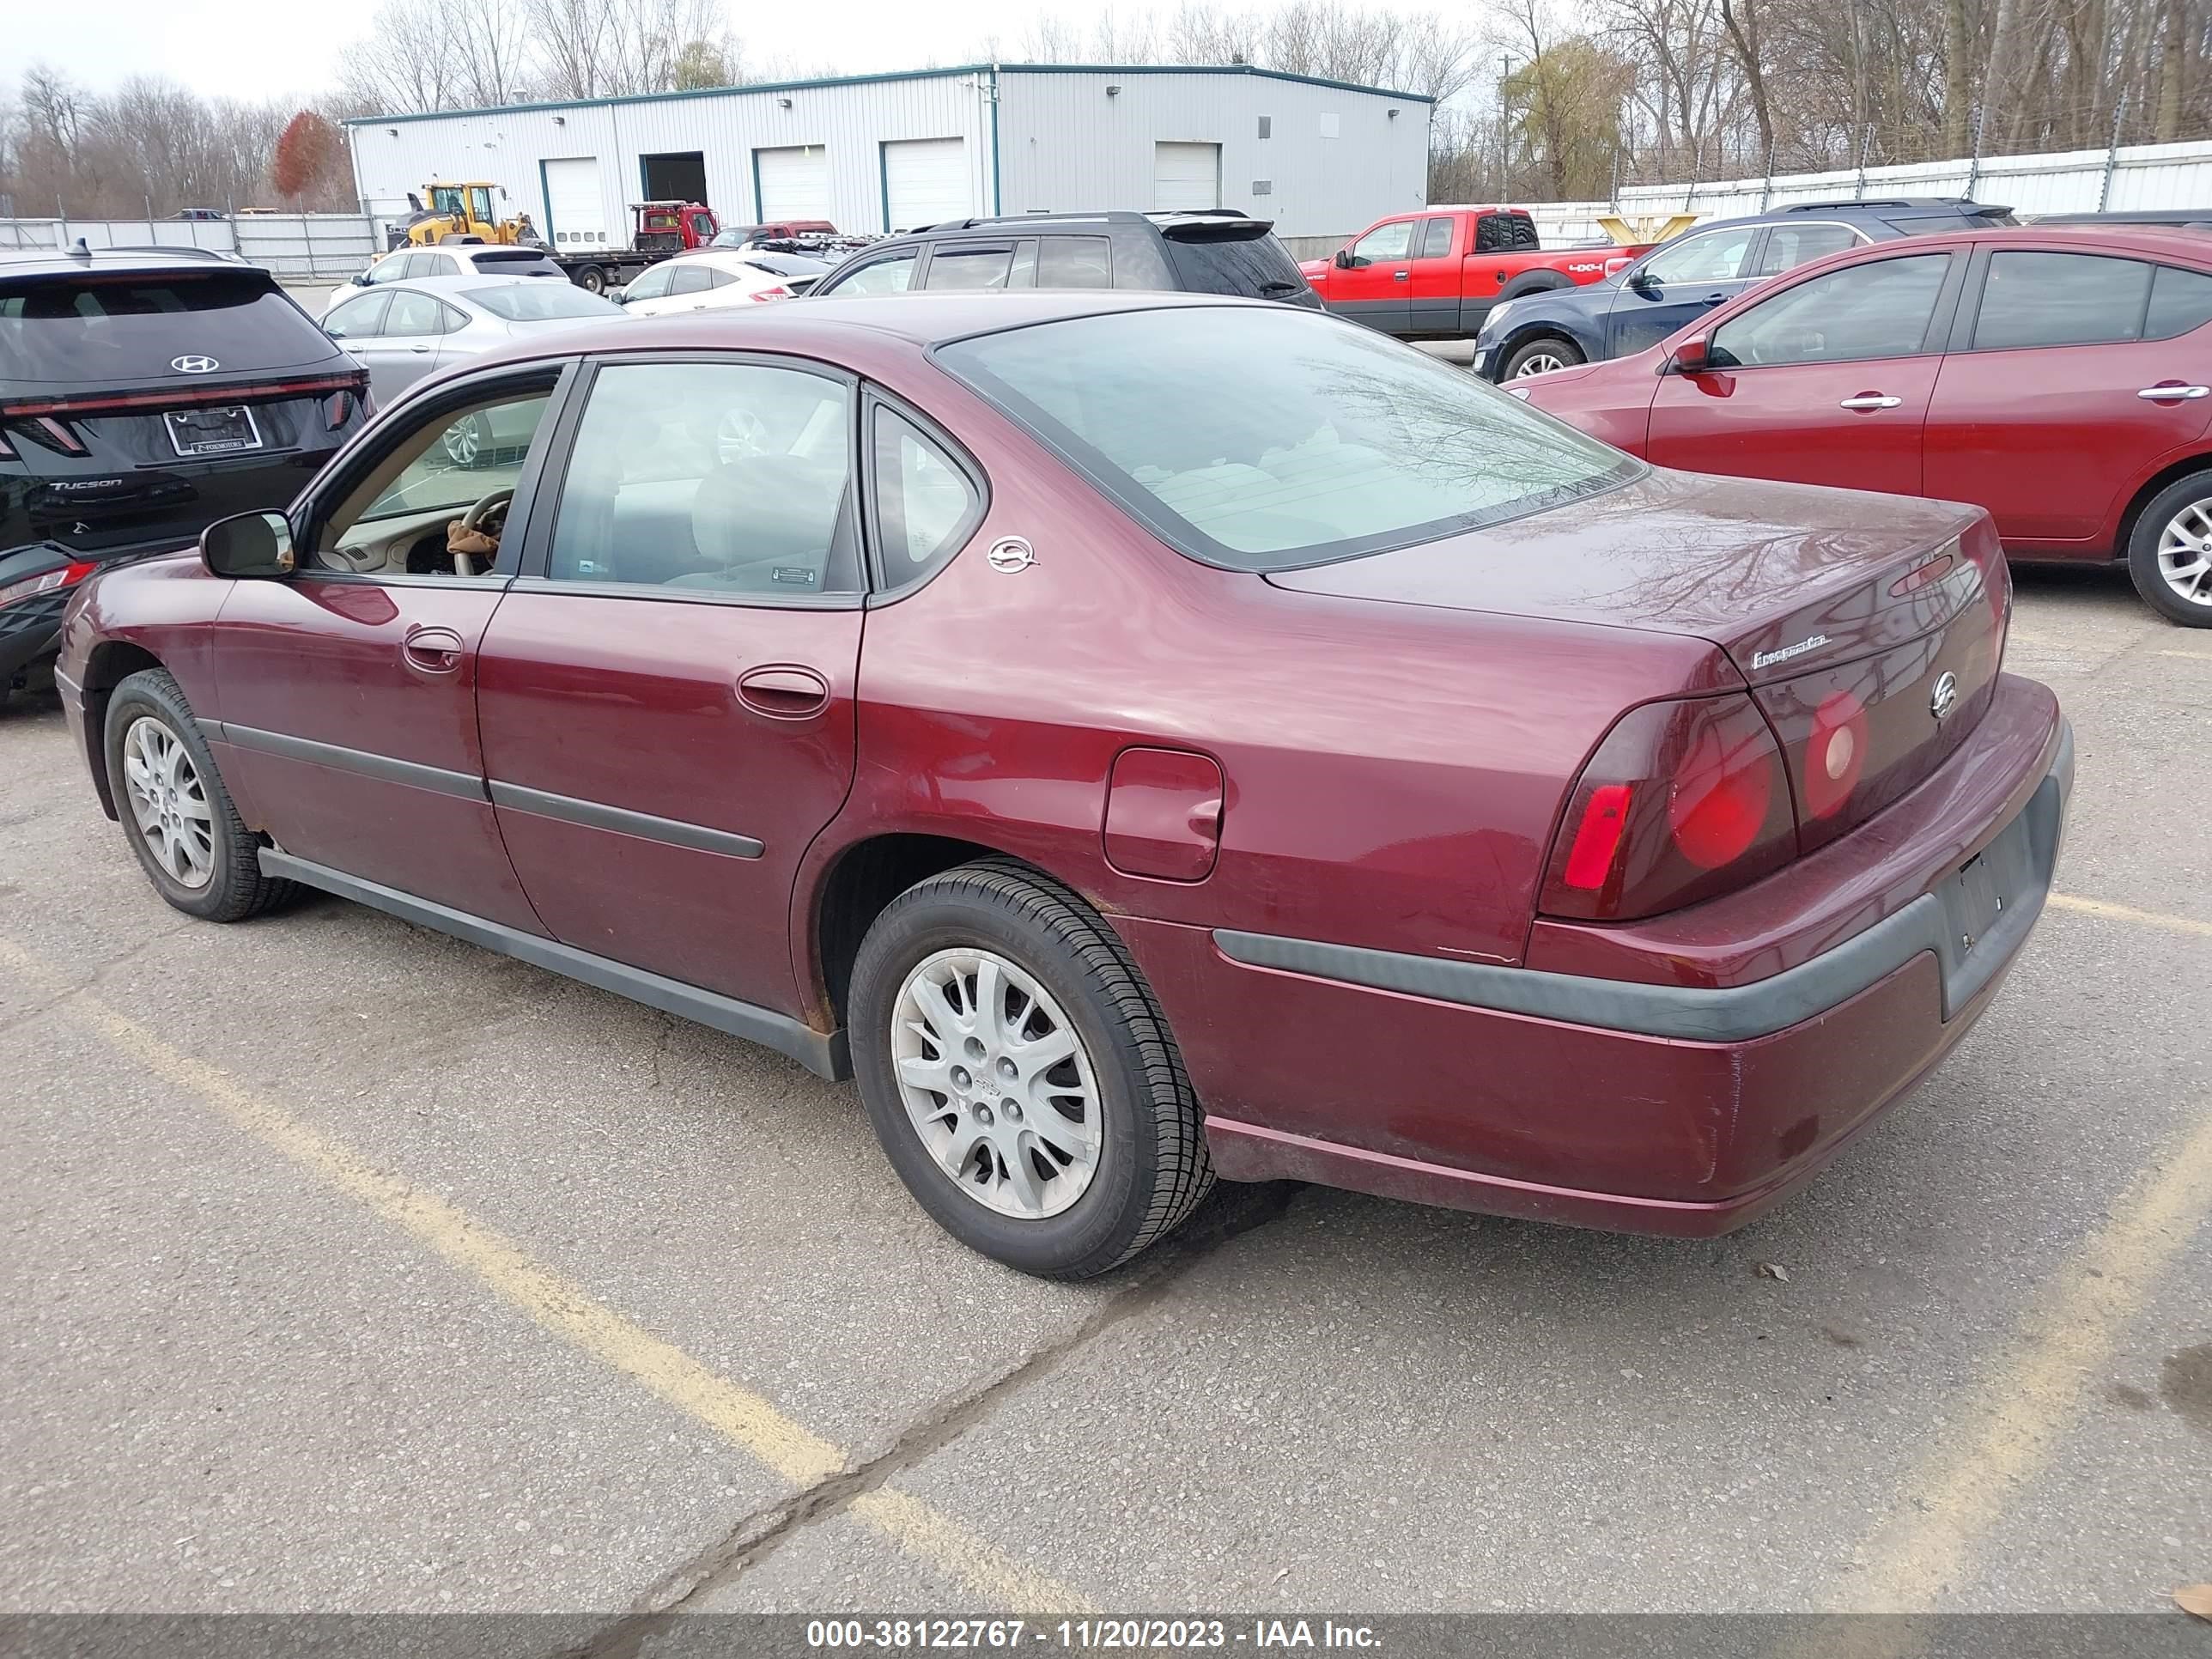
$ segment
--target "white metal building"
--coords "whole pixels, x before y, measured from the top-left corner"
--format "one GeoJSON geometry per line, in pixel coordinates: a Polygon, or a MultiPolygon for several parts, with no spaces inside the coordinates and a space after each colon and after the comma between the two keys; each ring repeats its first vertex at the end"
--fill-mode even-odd
{"type": "Polygon", "coordinates": [[[627,240],[630,202],[702,197],[726,224],[823,218],[849,232],[879,232],[970,216],[1047,210],[1233,207],[1274,220],[1285,240],[1340,240],[1378,217],[1425,203],[1431,105],[1428,98],[1243,67],[971,65],[960,68],[427,115],[364,118],[348,123],[357,189],[367,211],[381,222],[404,216],[408,195],[432,179],[498,183],[553,246],[568,252],[627,240]]]}

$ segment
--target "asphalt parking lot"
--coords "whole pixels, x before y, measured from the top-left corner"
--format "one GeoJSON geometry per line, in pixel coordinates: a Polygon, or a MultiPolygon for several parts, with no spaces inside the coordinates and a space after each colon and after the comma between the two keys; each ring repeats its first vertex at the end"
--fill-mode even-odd
{"type": "Polygon", "coordinates": [[[51,696],[0,708],[0,1206],[7,1404],[0,1423],[0,1611],[453,1608],[634,1616],[681,1610],[1771,1610],[1887,1607],[2155,1612],[2212,1564],[2212,636],[2165,625],[2112,574],[2023,574],[2008,665],[2055,684],[2077,729],[2079,781],[2057,898],[1996,1006],[1947,1067],[1795,1203],[1726,1240],[1662,1243],[1419,1209],[1316,1188],[1223,1188],[1185,1238],[1121,1275],[1075,1288],[1036,1283],[963,1251],[911,1204],[875,1146],[855,1096],[767,1053],[331,898],[227,929],[165,908],[95,804],[51,696]]]}

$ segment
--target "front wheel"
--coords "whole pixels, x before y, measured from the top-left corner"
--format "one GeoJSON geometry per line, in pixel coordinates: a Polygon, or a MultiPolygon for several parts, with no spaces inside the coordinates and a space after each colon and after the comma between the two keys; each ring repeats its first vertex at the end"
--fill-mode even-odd
{"type": "Polygon", "coordinates": [[[1586,361],[1583,353],[1571,342],[1555,337],[1544,337],[1527,343],[1516,349],[1506,359],[1500,379],[1510,380],[1578,365],[1586,361]]]}
{"type": "Polygon", "coordinates": [[[133,852],[166,902],[190,915],[216,921],[242,921],[289,896],[294,884],[264,876],[258,861],[258,841],[240,819],[181,690],[170,673],[156,669],[133,673],[118,685],[110,698],[103,732],[109,777],[133,852]]]}
{"type": "Polygon", "coordinates": [[[1119,939],[1074,894],[1019,866],[990,860],[957,867],[912,887],[882,912],[864,939],[852,980],[850,1037],[860,1091],[876,1133],[902,1182],[941,1225],[970,1248],[1029,1273],[1074,1279],[1109,1271],[1165,1236],[1189,1215],[1212,1184],[1198,1107],[1167,1026],[1119,939]]]}
{"type": "Polygon", "coordinates": [[[2127,552],[2130,576],[2141,597],[2170,619],[2185,626],[2212,627],[2212,471],[2194,473],[2176,482],[2148,502],[2137,518],[2127,552]]]}

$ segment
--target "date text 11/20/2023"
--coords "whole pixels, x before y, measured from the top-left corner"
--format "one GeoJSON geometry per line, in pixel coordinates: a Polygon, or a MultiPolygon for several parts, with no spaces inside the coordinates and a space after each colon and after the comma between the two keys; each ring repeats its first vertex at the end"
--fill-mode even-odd
{"type": "Polygon", "coordinates": [[[1300,1619],[1267,1619],[1237,1624],[1217,1619],[1154,1619],[1103,1617],[1038,1622],[1013,1619],[934,1618],[809,1620],[805,1634],[808,1648],[824,1650],[1016,1650],[1036,1644],[1068,1650],[1176,1650],[1244,1647],[1255,1650],[1372,1650],[1381,1647],[1381,1635],[1367,1625],[1300,1619]]]}

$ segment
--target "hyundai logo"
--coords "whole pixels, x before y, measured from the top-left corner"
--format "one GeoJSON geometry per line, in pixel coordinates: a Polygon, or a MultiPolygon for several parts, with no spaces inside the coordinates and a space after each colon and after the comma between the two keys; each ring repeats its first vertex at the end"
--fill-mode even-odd
{"type": "Polygon", "coordinates": [[[1929,705],[1931,714],[1939,721],[1945,718],[1954,707],[1957,694],[1957,679],[1954,672],[1946,672],[1936,682],[1932,690],[1929,705]]]}
{"type": "Polygon", "coordinates": [[[178,372],[186,374],[204,374],[218,369],[221,366],[217,359],[204,355],[185,355],[173,359],[169,367],[178,372]]]}

